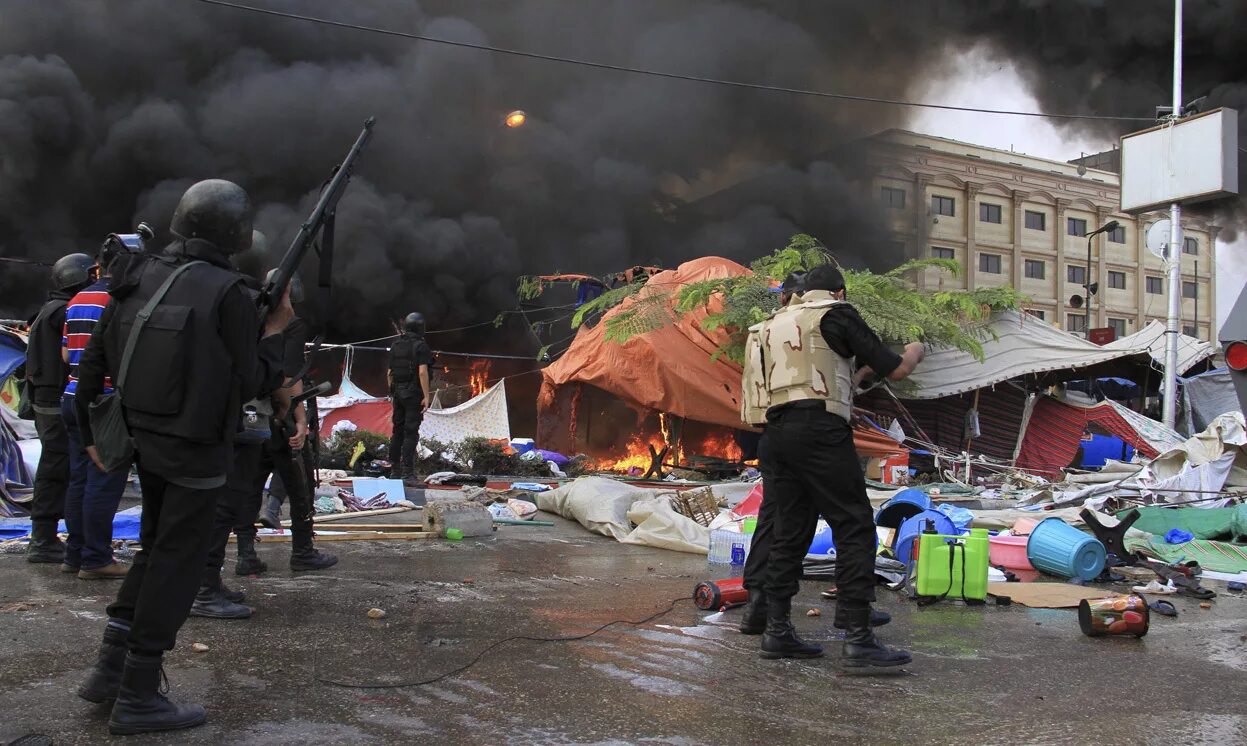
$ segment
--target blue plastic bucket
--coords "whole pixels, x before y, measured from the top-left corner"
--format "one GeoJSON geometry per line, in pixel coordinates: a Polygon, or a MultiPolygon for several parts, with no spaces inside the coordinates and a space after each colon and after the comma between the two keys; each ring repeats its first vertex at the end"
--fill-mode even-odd
{"type": "Polygon", "coordinates": [[[907,519],[930,508],[932,504],[929,496],[921,491],[911,488],[899,492],[881,506],[875,516],[875,524],[880,527],[891,528],[897,528],[907,519]]]}
{"type": "Polygon", "coordinates": [[[1102,543],[1092,536],[1077,529],[1056,517],[1051,517],[1042,521],[1032,530],[1027,545],[1027,557],[1036,569],[1049,574],[1067,578],[1078,578],[1088,581],[1099,576],[1105,566],[1106,551],[1102,543]]]}
{"type": "MultiPolygon", "coordinates": [[[[820,522],[818,531],[815,534],[807,551],[807,555],[825,556],[836,552],[832,528],[820,522]]],[[[878,539],[876,535],[875,540],[875,547],[877,550],[878,544],[878,539]]]]}
{"type": "Polygon", "coordinates": [[[952,520],[943,513],[933,510],[925,510],[904,520],[897,531],[893,549],[898,561],[907,564],[911,563],[914,539],[924,531],[928,520],[933,523],[936,533],[942,535],[956,535],[960,533],[952,520]]]}

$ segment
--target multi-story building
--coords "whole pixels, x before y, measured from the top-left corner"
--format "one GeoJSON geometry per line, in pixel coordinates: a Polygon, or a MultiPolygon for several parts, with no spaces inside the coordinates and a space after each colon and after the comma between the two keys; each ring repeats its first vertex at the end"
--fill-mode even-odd
{"type": "MultiPolygon", "coordinates": [[[[1082,333],[1089,327],[1113,327],[1119,336],[1136,332],[1152,319],[1164,320],[1167,313],[1167,278],[1162,261],[1145,248],[1145,228],[1168,213],[1135,216],[1119,212],[1119,174],[1089,166],[1087,161],[1066,163],[900,130],[889,130],[867,139],[856,157],[865,161],[865,179],[887,216],[894,239],[907,257],[937,257],[955,260],[963,270],[958,278],[930,271],[918,282],[955,288],[1013,285],[1030,298],[1027,308],[1034,315],[1068,331],[1082,333]],[[1073,297],[1086,295],[1088,271],[1100,290],[1092,298],[1090,324],[1086,306],[1073,297]],[[1120,227],[1091,238],[1091,261],[1088,269],[1088,233],[1114,219],[1120,227]]],[[[1218,228],[1204,218],[1184,219],[1184,245],[1182,251],[1182,325],[1185,333],[1206,340],[1215,340],[1215,244],[1218,228]]],[[[1112,157],[1089,163],[1111,167],[1112,157]]]]}

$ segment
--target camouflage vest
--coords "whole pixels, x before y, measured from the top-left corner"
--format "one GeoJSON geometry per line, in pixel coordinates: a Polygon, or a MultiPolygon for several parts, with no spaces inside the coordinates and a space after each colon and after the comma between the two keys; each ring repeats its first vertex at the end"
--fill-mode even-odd
{"type": "Polygon", "coordinates": [[[772,407],[802,400],[824,400],[828,412],[838,415],[848,422],[851,417],[853,360],[839,355],[828,346],[821,333],[820,322],[827,310],[839,303],[825,291],[809,291],[796,303],[779,310],[771,318],[751,328],[746,343],[742,390],[741,412],[742,422],[757,426],[765,423],[765,412],[772,407]]]}

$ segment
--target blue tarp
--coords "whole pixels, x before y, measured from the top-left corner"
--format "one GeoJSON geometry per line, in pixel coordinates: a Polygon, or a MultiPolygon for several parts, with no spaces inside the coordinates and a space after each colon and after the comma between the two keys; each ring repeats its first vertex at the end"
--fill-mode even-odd
{"type": "Polygon", "coordinates": [[[7,379],[25,359],[25,350],[20,341],[7,333],[0,335],[0,383],[7,379]]]}
{"type": "MultiPolygon", "coordinates": [[[[140,515],[120,513],[114,517],[113,526],[113,539],[137,541],[139,537],[140,525],[140,515]]],[[[29,518],[5,518],[0,520],[0,540],[25,537],[31,533],[31,522],[29,518]]],[[[63,533],[67,531],[63,520],[58,525],[58,532],[63,533]]]]}

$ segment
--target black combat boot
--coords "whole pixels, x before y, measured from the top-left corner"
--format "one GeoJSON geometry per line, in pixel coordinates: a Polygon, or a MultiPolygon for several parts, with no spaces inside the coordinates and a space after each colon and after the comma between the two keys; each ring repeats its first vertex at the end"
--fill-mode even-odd
{"type": "Polygon", "coordinates": [[[27,550],[27,561],[31,563],[52,564],[60,564],[64,562],[65,554],[65,546],[56,533],[57,521],[42,521],[32,522],[32,531],[27,550]]]}
{"type": "Polygon", "coordinates": [[[259,558],[255,550],[255,534],[236,534],[237,544],[237,558],[235,572],[237,576],[259,575],[267,571],[268,567],[266,563],[259,558]]]}
{"type": "Polygon", "coordinates": [[[146,655],[130,652],[126,657],[118,696],[109,719],[109,731],[115,735],[126,735],[188,728],[203,724],[207,718],[203,706],[192,704],[182,705],[171,702],[160,692],[163,675],[161,654],[146,655]]]}
{"type": "Polygon", "coordinates": [[[767,619],[767,605],[765,592],[758,590],[750,590],[748,594],[748,601],[743,610],[743,614],[738,628],[740,633],[747,635],[760,635],[765,631],[767,619]]]}
{"type": "MultiPolygon", "coordinates": [[[[869,624],[870,627],[878,627],[888,624],[891,620],[890,614],[878,610],[870,609],[869,624]]],[[[847,630],[849,626],[847,615],[847,611],[838,604],[836,610],[834,618],[833,626],[838,629],[847,630]]]]}
{"type": "Polygon", "coordinates": [[[292,553],[290,561],[291,571],[303,571],[327,569],[337,564],[339,558],[330,554],[321,552],[314,547],[311,529],[292,530],[292,553]]]}
{"type": "Polygon", "coordinates": [[[263,508],[260,512],[258,518],[259,523],[265,527],[276,530],[282,528],[280,518],[282,502],[270,494],[265,497],[265,503],[263,508]]]}
{"type": "Polygon", "coordinates": [[[220,589],[224,598],[232,603],[243,604],[246,600],[245,592],[233,590],[228,587],[222,582],[220,589]]]}
{"type": "Polygon", "coordinates": [[[768,609],[765,630],[762,637],[760,656],[765,659],[800,658],[809,658],[820,657],[824,654],[821,646],[808,644],[799,639],[790,618],[791,599],[781,600],[768,596],[768,609]]]}
{"type": "Polygon", "coordinates": [[[106,627],[95,665],[85,682],[78,689],[78,696],[92,703],[101,704],[117,697],[127,652],[127,645],[130,629],[129,623],[119,619],[110,619],[106,627]]]}
{"type": "Polygon", "coordinates": [[[909,664],[913,659],[907,651],[890,649],[880,643],[870,628],[870,607],[858,609],[847,609],[843,612],[848,626],[844,644],[843,643],[841,664],[847,668],[894,667],[909,664]]]}
{"type": "Polygon", "coordinates": [[[253,611],[250,607],[230,601],[225,597],[222,584],[218,576],[215,580],[211,579],[204,581],[201,585],[190,611],[190,616],[219,619],[246,619],[251,617],[253,611]]]}

